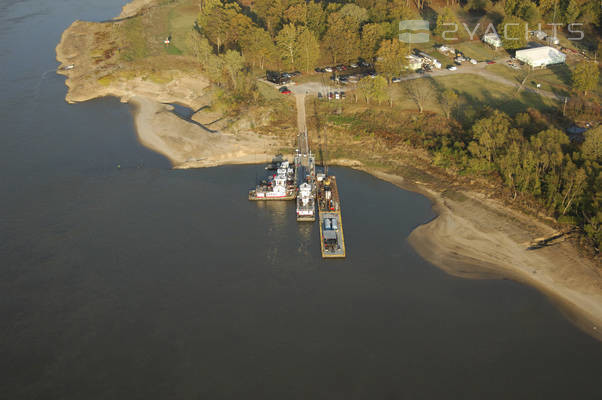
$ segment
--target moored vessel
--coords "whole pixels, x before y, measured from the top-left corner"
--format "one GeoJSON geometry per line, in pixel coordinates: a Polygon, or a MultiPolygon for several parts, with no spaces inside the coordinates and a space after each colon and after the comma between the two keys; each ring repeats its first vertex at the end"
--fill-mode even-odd
{"type": "Polygon", "coordinates": [[[279,162],[275,173],[269,176],[253,189],[249,191],[249,200],[257,201],[272,200],[291,200],[295,199],[297,192],[294,182],[294,169],[290,166],[288,161],[279,162]]]}
{"type": "Polygon", "coordinates": [[[320,235],[322,258],[346,258],[346,253],[342,224],[341,209],[340,201],[337,184],[335,176],[327,176],[323,174],[318,174],[317,179],[318,185],[318,205],[320,229],[320,235]]]}
{"type": "Polygon", "coordinates": [[[299,187],[299,190],[297,196],[297,202],[296,213],[297,221],[315,221],[315,201],[313,185],[307,182],[303,182],[299,187]]]}

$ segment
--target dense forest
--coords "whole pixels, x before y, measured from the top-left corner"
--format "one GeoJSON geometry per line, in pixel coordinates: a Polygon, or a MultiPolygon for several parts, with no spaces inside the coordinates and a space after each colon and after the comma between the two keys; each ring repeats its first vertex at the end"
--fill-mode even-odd
{"type": "MultiPolygon", "coordinates": [[[[578,49],[588,56],[571,68],[571,93],[561,116],[559,112],[546,113],[529,107],[512,115],[486,105],[466,112],[454,90],[437,91],[412,87],[411,81],[405,83],[407,97],[416,100],[421,115],[420,97],[437,97],[443,111],[427,125],[415,128],[404,125],[355,124],[354,128],[388,136],[395,135],[413,146],[429,149],[435,165],[466,175],[495,178],[504,184],[511,201],[522,202],[582,231],[589,244],[598,251],[602,238],[600,226],[602,220],[601,197],[602,129],[600,125],[599,66],[597,59],[602,49],[599,38],[601,24],[600,5],[598,0],[481,0],[428,2],[424,0],[366,0],[344,1],[267,0],[241,1],[203,0],[198,2],[198,15],[189,31],[186,47],[198,62],[206,76],[235,102],[242,104],[260,101],[256,77],[265,69],[311,72],[318,66],[353,63],[360,59],[374,64],[378,79],[363,78],[355,87],[355,99],[376,105],[356,115],[357,121],[374,120],[375,115],[381,114],[380,121],[387,121],[388,88],[392,76],[402,75],[411,48],[397,39],[400,19],[425,19],[431,20],[431,36],[437,41],[446,22],[460,22],[460,16],[480,22],[476,37],[491,23],[501,31],[506,23],[527,24],[535,30],[538,23],[553,21],[564,24],[578,21],[589,36],[578,49]],[[580,140],[571,141],[563,129],[578,121],[587,121],[591,127],[580,140]]],[[[519,41],[505,50],[522,47],[526,44],[519,41]]],[[[567,32],[565,24],[559,31],[567,32]]]]}

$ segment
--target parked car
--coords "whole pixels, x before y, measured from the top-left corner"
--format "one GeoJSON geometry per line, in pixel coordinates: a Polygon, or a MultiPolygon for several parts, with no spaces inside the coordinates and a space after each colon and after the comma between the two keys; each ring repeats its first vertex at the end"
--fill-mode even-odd
{"type": "Polygon", "coordinates": [[[456,71],[457,69],[457,67],[453,65],[449,65],[448,67],[447,65],[447,69],[450,71],[456,71]]]}
{"type": "Polygon", "coordinates": [[[340,92],[340,97],[341,99],[345,99],[346,95],[345,97],[345,92],[343,91],[340,92]]]}
{"type": "Polygon", "coordinates": [[[323,68],[318,68],[320,67],[316,68],[315,67],[315,72],[320,73],[326,72],[325,71],[325,69],[323,68]]]}
{"type": "Polygon", "coordinates": [[[476,59],[471,58],[470,61],[470,63],[474,65],[478,63],[476,59]]]}
{"type": "Polygon", "coordinates": [[[324,71],[329,72],[333,72],[333,69],[330,67],[326,67],[325,66],[324,71]]]}
{"type": "Polygon", "coordinates": [[[279,91],[280,93],[285,94],[291,94],[291,91],[285,86],[284,86],[279,89],[279,91]]]}
{"type": "Polygon", "coordinates": [[[489,60],[485,63],[490,64],[495,64],[496,62],[492,60],[489,60]]]}
{"type": "Polygon", "coordinates": [[[357,68],[358,66],[358,64],[354,63],[350,64],[350,67],[353,68],[357,68]]]}
{"type": "Polygon", "coordinates": [[[393,82],[391,83],[397,83],[401,82],[401,79],[397,77],[393,77],[391,81],[393,82]]]}

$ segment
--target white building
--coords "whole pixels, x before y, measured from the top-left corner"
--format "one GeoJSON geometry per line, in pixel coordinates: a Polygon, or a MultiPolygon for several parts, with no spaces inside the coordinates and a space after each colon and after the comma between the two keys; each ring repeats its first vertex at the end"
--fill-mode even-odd
{"type": "Polygon", "coordinates": [[[493,33],[488,33],[484,35],[483,34],[482,40],[486,43],[490,45],[495,48],[498,48],[502,46],[502,43],[500,38],[497,33],[491,32],[493,33]]]}
{"type": "Polygon", "coordinates": [[[423,59],[420,57],[413,55],[409,55],[405,57],[408,61],[408,63],[407,68],[414,71],[419,69],[422,67],[423,59]]]}
{"type": "Polygon", "coordinates": [[[566,58],[565,54],[549,46],[538,47],[516,51],[516,58],[525,63],[533,68],[544,67],[548,65],[563,63],[565,62],[566,58]]]}
{"type": "Polygon", "coordinates": [[[455,49],[444,45],[442,45],[436,49],[442,54],[447,55],[454,56],[456,52],[455,49]]]}
{"type": "Polygon", "coordinates": [[[530,33],[534,36],[539,40],[545,40],[547,36],[546,32],[545,32],[541,30],[536,30],[530,33]]]}

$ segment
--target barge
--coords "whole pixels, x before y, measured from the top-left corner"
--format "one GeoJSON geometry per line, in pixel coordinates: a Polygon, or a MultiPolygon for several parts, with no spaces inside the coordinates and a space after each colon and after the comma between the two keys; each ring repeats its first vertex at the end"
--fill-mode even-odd
{"type": "Polygon", "coordinates": [[[335,176],[329,176],[322,174],[318,174],[317,179],[317,189],[320,235],[322,258],[346,258],[346,253],[342,223],[341,207],[337,184],[335,176]]]}

